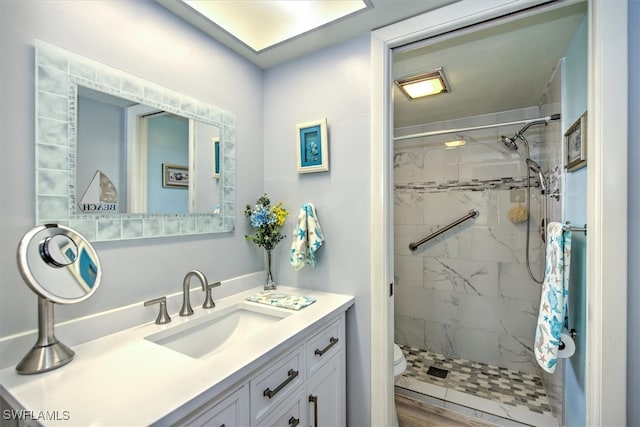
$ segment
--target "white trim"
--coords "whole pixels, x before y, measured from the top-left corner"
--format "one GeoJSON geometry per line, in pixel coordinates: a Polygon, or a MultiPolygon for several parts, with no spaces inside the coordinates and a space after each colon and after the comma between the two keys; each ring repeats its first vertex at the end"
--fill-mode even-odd
{"type": "Polygon", "coordinates": [[[130,213],[147,213],[148,188],[148,119],[144,116],[159,112],[158,108],[141,104],[137,104],[127,108],[125,117],[127,133],[126,145],[127,161],[127,207],[122,211],[130,213]]]}
{"type": "MultiPolygon", "coordinates": [[[[588,319],[589,337],[587,351],[587,425],[624,425],[626,410],[626,251],[626,223],[627,178],[626,169],[627,135],[626,68],[627,62],[626,1],[601,2],[590,0],[590,30],[589,109],[592,119],[589,123],[589,163],[588,182],[589,266],[587,281],[589,308],[588,319]],[[607,293],[603,292],[603,277],[607,278],[607,293]],[[607,366],[607,377],[603,373],[602,366],[607,366]],[[605,212],[607,205],[616,207],[605,212]],[[603,150],[606,136],[607,151],[603,150]]],[[[390,337],[380,337],[380,332],[393,329],[393,304],[388,295],[387,280],[393,265],[389,255],[392,246],[386,245],[384,240],[393,224],[387,210],[390,203],[390,171],[383,167],[389,163],[391,140],[389,120],[392,101],[390,91],[390,49],[399,46],[542,3],[538,1],[493,1],[465,0],[372,32],[371,40],[372,93],[371,158],[371,355],[372,388],[371,393],[371,420],[384,420],[384,425],[391,425],[393,387],[390,337]]]]}
{"type": "Polygon", "coordinates": [[[190,177],[188,185],[188,213],[196,213],[196,201],[197,187],[196,183],[198,180],[196,179],[197,165],[196,127],[196,121],[193,119],[188,119],[188,134],[189,158],[188,162],[189,168],[189,175],[190,177]]]}
{"type": "Polygon", "coordinates": [[[588,181],[587,218],[589,229],[587,238],[588,256],[587,283],[587,317],[586,424],[591,425],[626,426],[626,381],[627,307],[626,303],[627,285],[627,159],[628,103],[627,2],[589,0],[589,64],[588,181]]]}
{"type": "Polygon", "coordinates": [[[371,140],[370,168],[371,172],[370,186],[371,238],[371,347],[371,420],[384,420],[384,425],[389,426],[393,425],[393,319],[393,300],[389,295],[389,285],[393,280],[393,264],[388,258],[393,256],[393,243],[389,241],[393,236],[393,221],[388,212],[392,211],[391,168],[385,166],[392,160],[390,150],[393,130],[391,126],[391,96],[390,85],[380,83],[391,81],[390,49],[385,46],[385,42],[372,33],[371,42],[372,85],[371,140]]]}

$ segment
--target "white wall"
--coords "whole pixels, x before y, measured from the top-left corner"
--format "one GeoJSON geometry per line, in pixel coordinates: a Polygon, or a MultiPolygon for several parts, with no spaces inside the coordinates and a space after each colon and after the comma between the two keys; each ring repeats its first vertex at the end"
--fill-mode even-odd
{"type": "Polygon", "coordinates": [[[264,157],[265,190],[274,202],[282,201],[291,213],[285,227],[287,237],[276,249],[275,277],[277,283],[356,295],[355,305],[347,314],[347,386],[348,424],[354,426],[370,426],[371,365],[370,312],[370,218],[369,212],[370,104],[370,55],[369,36],[364,36],[268,70],[265,74],[264,133],[265,148],[264,157]],[[300,207],[305,201],[314,203],[318,212],[318,217],[326,237],[326,243],[317,251],[317,268],[306,267],[298,272],[294,271],[288,261],[292,230],[300,207]],[[328,121],[329,155],[330,172],[298,175],[295,167],[296,124],[324,118],[328,121]]]}
{"type": "MultiPolygon", "coordinates": [[[[2,97],[0,119],[2,155],[0,161],[2,173],[7,178],[0,210],[0,254],[0,337],[36,328],[36,298],[21,279],[15,260],[16,248],[23,235],[34,226],[34,39],[40,39],[235,113],[237,117],[237,159],[236,232],[225,234],[100,243],[94,245],[102,261],[104,274],[101,288],[89,300],[74,306],[57,306],[55,314],[58,321],[108,309],[179,291],[186,271],[195,268],[201,269],[211,282],[261,270],[261,258],[256,257],[243,235],[249,231],[242,215],[244,201],[254,198],[263,191],[263,165],[262,150],[262,73],[260,69],[186,24],[154,2],[92,1],[88,2],[1,0],[0,5],[0,49],[3,59],[0,80],[2,97]]],[[[150,321],[156,314],[140,305],[140,309],[150,321]]],[[[17,361],[2,360],[5,367],[17,361]]],[[[169,307],[171,312],[180,307],[169,307]]]]}

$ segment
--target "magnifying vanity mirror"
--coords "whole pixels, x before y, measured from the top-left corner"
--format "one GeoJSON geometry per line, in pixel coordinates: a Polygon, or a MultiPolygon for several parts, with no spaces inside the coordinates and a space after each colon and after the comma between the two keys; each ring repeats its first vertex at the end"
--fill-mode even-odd
{"type": "Polygon", "coordinates": [[[77,229],[92,242],[98,241],[170,236],[234,231],[235,224],[235,115],[218,108],[43,42],[37,42],[36,52],[36,223],[62,223],[77,229]]]}
{"type": "Polygon", "coordinates": [[[35,374],[55,369],[68,363],[74,358],[74,352],[55,337],[54,326],[53,303],[64,304],[71,304],[83,301],[90,297],[99,287],[102,272],[98,256],[89,242],[77,232],[65,226],[56,224],[46,224],[35,228],[26,233],[18,246],[17,257],[19,270],[26,283],[38,296],[38,339],[34,346],[16,367],[19,374],[35,374]]]}

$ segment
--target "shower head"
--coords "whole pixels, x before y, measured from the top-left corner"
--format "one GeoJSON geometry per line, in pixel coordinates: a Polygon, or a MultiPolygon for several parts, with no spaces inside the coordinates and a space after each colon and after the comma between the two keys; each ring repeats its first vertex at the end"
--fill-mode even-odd
{"type": "Polygon", "coordinates": [[[539,164],[533,160],[527,157],[526,162],[526,163],[529,169],[535,173],[539,175],[538,176],[540,183],[541,190],[543,194],[546,193],[547,189],[547,183],[543,173],[539,164]]]}
{"type": "Polygon", "coordinates": [[[514,137],[501,136],[501,142],[508,148],[512,150],[518,150],[518,147],[516,143],[516,140],[518,137],[517,133],[514,137]]]}
{"type": "Polygon", "coordinates": [[[501,136],[500,140],[505,146],[514,151],[518,149],[518,147],[516,143],[517,139],[521,139],[526,145],[527,142],[524,136],[524,132],[531,126],[544,124],[546,126],[551,121],[560,119],[560,114],[554,114],[538,120],[533,120],[529,122],[520,130],[516,133],[513,137],[501,136]]]}

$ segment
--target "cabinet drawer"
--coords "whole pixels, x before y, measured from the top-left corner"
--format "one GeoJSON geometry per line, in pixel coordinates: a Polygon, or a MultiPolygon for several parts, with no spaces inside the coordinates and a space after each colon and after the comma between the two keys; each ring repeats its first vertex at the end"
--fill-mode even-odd
{"type": "Polygon", "coordinates": [[[344,344],[344,325],[341,317],[307,341],[306,346],[306,355],[308,371],[310,376],[328,360],[342,348],[344,344]]]}
{"type": "Polygon", "coordinates": [[[304,380],[304,367],[303,348],[302,346],[283,357],[277,362],[267,368],[260,374],[252,380],[250,384],[251,394],[251,409],[254,421],[259,422],[277,406],[281,402],[291,395],[304,380]]]}
{"type": "Polygon", "coordinates": [[[289,399],[281,404],[281,408],[276,408],[275,413],[273,414],[258,425],[258,427],[301,427],[309,425],[304,418],[306,405],[303,397],[304,395],[304,388],[302,387],[289,399]]]}
{"type": "Polygon", "coordinates": [[[210,407],[201,409],[176,424],[183,426],[201,426],[205,425],[215,427],[221,426],[230,427],[239,427],[246,426],[250,423],[248,414],[249,408],[249,397],[248,386],[244,385],[239,389],[228,396],[218,403],[210,407]]]}

